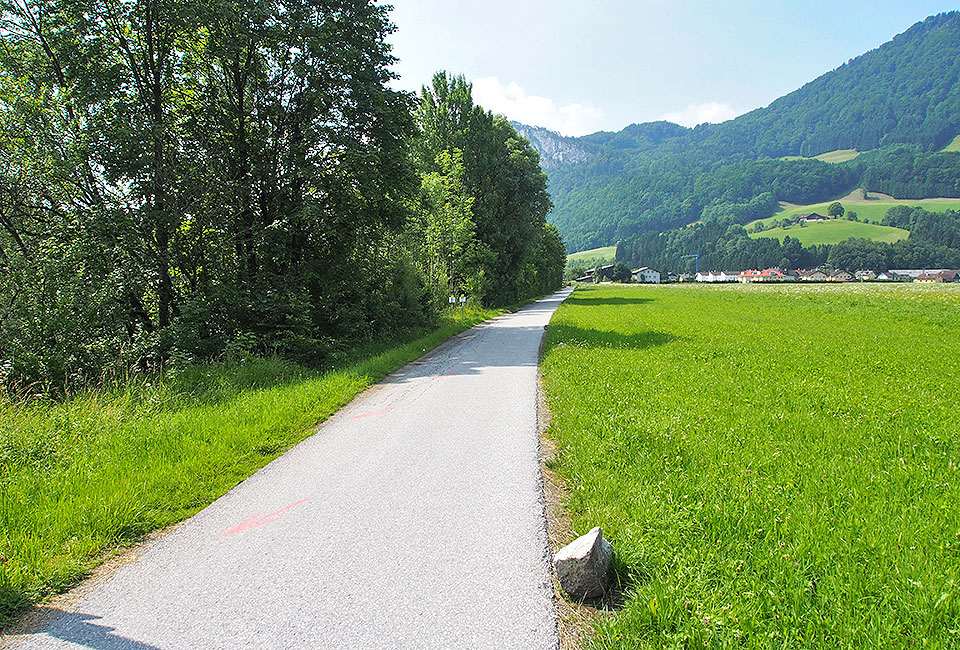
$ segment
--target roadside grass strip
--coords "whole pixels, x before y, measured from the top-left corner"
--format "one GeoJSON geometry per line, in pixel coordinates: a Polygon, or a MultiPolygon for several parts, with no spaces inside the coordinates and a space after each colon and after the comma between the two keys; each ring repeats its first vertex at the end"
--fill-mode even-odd
{"type": "Polygon", "coordinates": [[[352,351],[338,368],[319,373],[278,359],[191,366],[167,374],[132,380],[116,387],[85,392],[62,402],[44,399],[18,400],[0,395],[0,627],[26,607],[74,585],[114,549],[133,543],[149,532],[176,523],[199,511],[259,468],[311,434],[316,426],[370,385],[461,331],[502,312],[469,309],[446,315],[438,329],[411,333],[405,344],[383,343],[352,351]]]}
{"type": "Polygon", "coordinates": [[[556,312],[547,333],[542,369],[553,418],[549,433],[562,447],[554,466],[568,484],[568,509],[579,534],[598,524],[615,547],[624,607],[598,620],[591,641],[594,648],[960,648],[960,285],[716,286],[588,287],[577,290],[556,312]]]}

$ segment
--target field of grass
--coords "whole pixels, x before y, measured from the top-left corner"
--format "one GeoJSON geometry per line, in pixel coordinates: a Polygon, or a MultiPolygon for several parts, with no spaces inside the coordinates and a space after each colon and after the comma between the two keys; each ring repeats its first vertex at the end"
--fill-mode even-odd
{"type": "Polygon", "coordinates": [[[821,161],[829,163],[840,163],[852,160],[859,156],[861,152],[854,149],[843,149],[824,153],[813,157],[821,161]]]}
{"type": "MultiPolygon", "coordinates": [[[[823,153],[813,157],[814,159],[829,163],[840,163],[852,160],[859,156],[861,152],[855,149],[842,149],[823,153]]],[[[789,160],[799,160],[806,158],[802,156],[786,156],[782,159],[789,160]]]]}
{"type": "Polygon", "coordinates": [[[960,151],[960,135],[958,135],[945,147],[944,147],[943,151],[960,151]]]}
{"type": "Polygon", "coordinates": [[[590,287],[577,290],[557,311],[548,330],[542,369],[553,418],[549,431],[562,447],[554,468],[565,478],[574,528],[582,533],[599,524],[616,549],[624,607],[597,622],[591,641],[593,648],[959,648],[960,640],[960,404],[956,398],[960,352],[960,286],[652,286],[590,287]]]}
{"type": "Polygon", "coordinates": [[[0,395],[0,627],[29,603],[69,588],[112,549],[137,541],[150,531],[178,522],[206,506],[250,474],[312,433],[313,428],[371,384],[462,330],[500,312],[469,310],[447,316],[437,330],[410,334],[406,344],[384,344],[359,350],[341,368],[321,373],[279,361],[254,360],[244,363],[194,366],[109,389],[87,392],[62,403],[45,400],[19,401],[0,395]]]}
{"type": "Polygon", "coordinates": [[[831,220],[827,221],[810,223],[803,227],[798,226],[792,226],[786,229],[778,228],[750,234],[751,238],[776,238],[782,242],[785,237],[789,236],[799,241],[805,246],[811,246],[817,244],[830,244],[840,242],[850,238],[861,238],[890,243],[906,239],[909,235],[909,231],[899,228],[842,220],[831,220]]]}
{"type": "Polygon", "coordinates": [[[606,264],[614,263],[616,256],[616,245],[577,252],[567,255],[567,266],[589,262],[602,262],[606,264]]]}

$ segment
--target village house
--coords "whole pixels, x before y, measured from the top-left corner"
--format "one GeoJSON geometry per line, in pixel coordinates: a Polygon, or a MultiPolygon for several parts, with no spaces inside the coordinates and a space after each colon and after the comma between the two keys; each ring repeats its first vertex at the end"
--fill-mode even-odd
{"type": "Polygon", "coordinates": [[[814,269],[816,270],[807,271],[800,275],[800,281],[813,282],[825,282],[830,280],[830,277],[823,271],[814,269]]]}
{"type": "Polygon", "coordinates": [[[636,282],[641,283],[648,283],[659,284],[661,281],[661,276],[660,272],[649,267],[644,266],[632,271],[632,274],[636,282]]]}
{"type": "Polygon", "coordinates": [[[779,282],[794,281],[796,276],[776,268],[761,270],[748,270],[741,273],[737,276],[737,280],[742,283],[763,282],[779,282]]]}
{"type": "Polygon", "coordinates": [[[734,272],[714,272],[701,272],[696,274],[696,282],[717,283],[721,283],[734,282],[738,281],[738,273],[734,272]]]}
{"type": "Polygon", "coordinates": [[[858,270],[855,274],[856,279],[860,281],[872,281],[877,279],[877,273],[872,270],[858,270]]]}
{"type": "Polygon", "coordinates": [[[894,271],[882,271],[877,274],[876,280],[881,281],[898,281],[913,280],[908,276],[902,275],[894,271]]]}
{"type": "Polygon", "coordinates": [[[829,280],[836,282],[851,282],[856,278],[851,274],[844,270],[836,270],[829,275],[829,280]]]}

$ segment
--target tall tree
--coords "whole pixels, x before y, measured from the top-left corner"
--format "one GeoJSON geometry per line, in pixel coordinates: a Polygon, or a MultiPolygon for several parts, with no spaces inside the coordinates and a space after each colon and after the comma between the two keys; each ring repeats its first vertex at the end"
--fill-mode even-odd
{"type": "MultiPolygon", "coordinates": [[[[55,339],[64,343],[60,356],[65,365],[100,367],[109,360],[157,356],[173,348],[214,356],[234,337],[251,335],[261,348],[317,358],[326,349],[424,316],[412,260],[392,243],[405,221],[415,179],[406,149],[413,126],[408,95],[391,90],[388,7],[359,0],[0,0],[0,26],[3,87],[0,91],[4,168],[0,189],[0,259],[17,259],[1,268],[0,349],[4,359],[27,359],[25,350],[50,349],[40,334],[27,337],[25,323],[62,322],[55,339]],[[69,318],[40,318],[39,292],[29,300],[17,300],[14,277],[55,276],[62,286],[42,282],[60,313],[96,304],[71,330],[69,318]],[[98,362],[81,360],[80,348],[104,350],[98,362]],[[382,290],[385,286],[403,286],[404,296],[382,290]],[[78,272],[64,272],[65,259],[78,272]],[[95,301],[91,287],[104,287],[95,301]]],[[[61,371],[49,369],[23,372],[50,376],[61,371]]]]}
{"type": "Polygon", "coordinates": [[[546,188],[546,177],[540,169],[538,154],[503,117],[496,116],[473,103],[471,85],[461,76],[450,77],[443,71],[434,76],[431,86],[422,89],[416,117],[422,133],[415,148],[419,167],[426,172],[436,171],[436,156],[445,149],[463,150],[464,185],[474,198],[473,210],[477,237],[495,256],[495,263],[485,270],[492,288],[486,299],[492,303],[510,303],[533,294],[536,283],[533,259],[538,239],[551,204],[546,188]]]}

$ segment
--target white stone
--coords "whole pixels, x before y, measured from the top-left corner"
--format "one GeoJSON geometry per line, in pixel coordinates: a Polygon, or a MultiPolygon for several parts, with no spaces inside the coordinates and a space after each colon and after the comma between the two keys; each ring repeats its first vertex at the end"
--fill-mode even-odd
{"type": "Polygon", "coordinates": [[[603,538],[601,527],[596,527],[558,551],[553,560],[557,576],[562,588],[572,599],[579,600],[604,596],[609,589],[613,549],[610,543],[603,538]]]}

